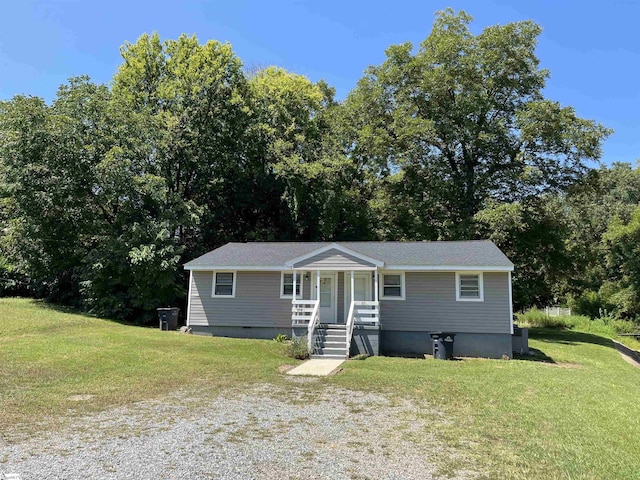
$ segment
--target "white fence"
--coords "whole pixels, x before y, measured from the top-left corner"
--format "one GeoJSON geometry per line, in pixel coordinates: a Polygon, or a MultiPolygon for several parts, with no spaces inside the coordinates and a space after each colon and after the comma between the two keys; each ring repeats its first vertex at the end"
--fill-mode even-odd
{"type": "Polygon", "coordinates": [[[558,306],[553,306],[549,307],[545,307],[545,313],[549,316],[553,317],[560,316],[570,316],[571,314],[571,309],[558,306]]]}

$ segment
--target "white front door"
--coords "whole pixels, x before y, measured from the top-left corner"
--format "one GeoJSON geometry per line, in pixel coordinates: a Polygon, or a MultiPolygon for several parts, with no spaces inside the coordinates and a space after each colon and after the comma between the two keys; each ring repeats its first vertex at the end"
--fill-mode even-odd
{"type": "Polygon", "coordinates": [[[321,274],[320,276],[319,297],[320,303],[319,307],[320,323],[336,323],[336,291],[337,289],[336,274],[321,274]]]}
{"type": "MultiPolygon", "coordinates": [[[[371,273],[354,273],[354,296],[356,301],[367,301],[371,300],[371,273]]],[[[345,320],[346,322],[351,302],[351,281],[350,272],[345,272],[344,276],[345,278],[345,306],[344,310],[345,320]]]]}

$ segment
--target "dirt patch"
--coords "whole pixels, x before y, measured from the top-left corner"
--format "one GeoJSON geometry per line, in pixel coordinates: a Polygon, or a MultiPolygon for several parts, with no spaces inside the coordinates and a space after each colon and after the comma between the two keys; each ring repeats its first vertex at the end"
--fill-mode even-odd
{"type": "Polygon", "coordinates": [[[279,372],[281,373],[285,373],[290,370],[296,367],[293,365],[282,365],[278,367],[279,372]]]}
{"type": "Polygon", "coordinates": [[[76,394],[78,395],[74,395],[67,397],[67,400],[77,402],[86,401],[90,400],[95,397],[93,396],[95,395],[87,394],[76,394]]]}

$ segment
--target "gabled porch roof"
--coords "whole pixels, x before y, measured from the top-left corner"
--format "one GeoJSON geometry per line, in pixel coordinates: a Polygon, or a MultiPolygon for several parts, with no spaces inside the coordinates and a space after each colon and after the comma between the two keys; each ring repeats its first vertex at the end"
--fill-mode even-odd
{"type": "Polygon", "coordinates": [[[384,262],[355,251],[345,247],[336,243],[332,243],[285,262],[285,266],[290,269],[333,270],[341,270],[345,269],[356,270],[374,270],[380,267],[384,267],[384,262]]]}

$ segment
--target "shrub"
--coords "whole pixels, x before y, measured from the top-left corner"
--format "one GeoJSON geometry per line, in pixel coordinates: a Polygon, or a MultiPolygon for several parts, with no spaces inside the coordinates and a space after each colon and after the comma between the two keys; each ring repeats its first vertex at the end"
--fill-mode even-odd
{"type": "Polygon", "coordinates": [[[301,338],[293,337],[287,347],[286,351],[286,355],[292,358],[299,359],[305,359],[309,358],[310,354],[305,337],[301,338]]]}
{"type": "Polygon", "coordinates": [[[524,324],[532,326],[539,326],[540,323],[545,322],[549,315],[535,307],[534,307],[526,311],[521,313],[517,313],[516,315],[518,322],[524,324]]]}
{"type": "Polygon", "coordinates": [[[603,310],[611,310],[612,306],[605,302],[599,293],[592,291],[585,291],[584,293],[577,297],[569,299],[569,307],[573,310],[571,311],[581,315],[585,315],[593,319],[599,317],[603,310]]]}
{"type": "Polygon", "coordinates": [[[614,320],[609,320],[608,325],[617,333],[634,333],[640,329],[636,326],[633,322],[624,320],[614,320]]]}
{"type": "Polygon", "coordinates": [[[532,327],[565,329],[570,329],[578,323],[590,320],[586,317],[578,316],[562,316],[552,317],[535,307],[525,312],[516,314],[518,322],[524,325],[532,327]]]}
{"type": "Polygon", "coordinates": [[[279,343],[283,343],[289,340],[289,338],[287,335],[283,334],[278,334],[274,339],[275,341],[279,343]]]}

